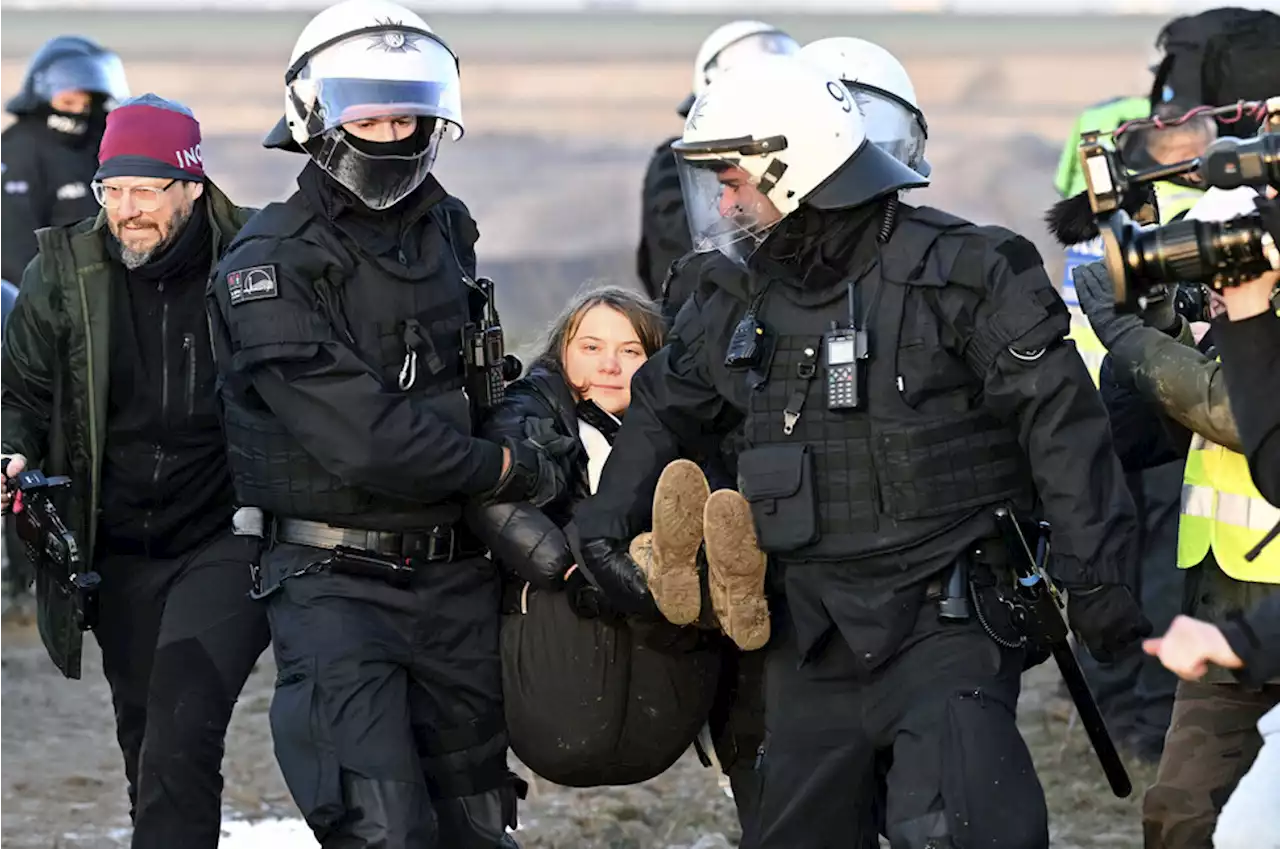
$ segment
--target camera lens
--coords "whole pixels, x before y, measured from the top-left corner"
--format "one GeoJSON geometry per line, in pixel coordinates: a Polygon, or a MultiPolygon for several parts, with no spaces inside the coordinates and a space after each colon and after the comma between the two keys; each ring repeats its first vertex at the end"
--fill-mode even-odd
{"type": "Polygon", "coordinates": [[[1105,264],[1114,286],[1117,310],[1135,311],[1141,297],[1154,286],[1164,283],[1201,282],[1217,287],[1233,285],[1256,277],[1272,268],[1267,252],[1267,234],[1258,215],[1249,215],[1221,222],[1182,220],[1162,226],[1140,227],[1121,211],[1112,216],[1103,232],[1105,264]]]}

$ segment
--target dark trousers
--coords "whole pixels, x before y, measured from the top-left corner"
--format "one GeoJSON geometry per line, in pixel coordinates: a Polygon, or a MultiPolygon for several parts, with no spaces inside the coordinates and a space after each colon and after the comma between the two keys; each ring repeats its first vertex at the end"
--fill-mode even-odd
{"type": "Polygon", "coordinates": [[[257,554],[259,539],[234,536],[228,531],[181,557],[164,559],[106,551],[98,560],[102,582],[99,623],[95,633],[102,651],[104,671],[112,693],[119,744],[124,756],[134,828],[132,847],[215,849],[219,843],[222,781],[220,770],[227,726],[240,691],[269,640],[264,606],[250,599],[250,562],[257,554]]]}
{"type": "MultiPolygon", "coordinates": [[[[1280,703],[1280,685],[1268,685],[1261,691],[1250,691],[1238,685],[1180,681],[1178,686],[1173,715],[1156,779],[1143,798],[1142,812],[1145,849],[1209,849],[1218,816],[1230,795],[1254,761],[1263,743],[1256,726],[1261,717],[1280,703]]],[[[1280,787],[1275,796],[1280,802],[1280,787]]]]}
{"type": "Polygon", "coordinates": [[[742,831],[741,845],[749,846],[755,838],[760,792],[760,778],[756,762],[764,739],[764,651],[741,652],[726,639],[724,643],[718,690],[708,720],[717,758],[730,783],[742,831]]]}
{"type": "MultiPolygon", "coordinates": [[[[279,676],[271,709],[271,722],[277,759],[295,801],[324,849],[495,849],[515,846],[504,830],[515,823],[517,780],[507,768],[499,644],[500,606],[498,574],[488,559],[478,557],[450,563],[421,564],[413,587],[400,588],[377,579],[323,571],[286,580],[270,599],[268,611],[279,676]]],[[[263,556],[264,568],[269,583],[327,557],[328,551],[281,544],[263,556]]]]}
{"type": "Polygon", "coordinates": [[[974,622],[940,624],[935,605],[926,603],[892,658],[860,678],[853,648],[833,629],[823,650],[803,663],[794,627],[783,609],[775,608],[774,639],[766,650],[766,737],[758,838],[750,849],[838,849],[876,844],[877,769],[890,757],[884,797],[886,832],[894,849],[920,849],[925,846],[994,849],[1036,849],[1049,846],[1045,799],[1028,751],[1014,723],[1023,653],[999,649],[974,622]]]}
{"type": "MultiPolygon", "coordinates": [[[[1112,734],[1127,751],[1152,762],[1159,758],[1173,707],[1177,678],[1155,658],[1136,649],[1109,663],[1099,663],[1081,648],[1076,653],[1112,734]]],[[[1139,569],[1132,582],[1145,615],[1152,623],[1155,635],[1164,633],[1182,605],[1184,572],[1176,568],[1177,538],[1184,461],[1180,460],[1126,476],[1141,522],[1139,569]]]]}

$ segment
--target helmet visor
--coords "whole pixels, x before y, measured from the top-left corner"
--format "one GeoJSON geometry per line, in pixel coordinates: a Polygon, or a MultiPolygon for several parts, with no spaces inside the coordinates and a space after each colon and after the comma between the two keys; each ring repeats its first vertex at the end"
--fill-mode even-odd
{"type": "Polygon", "coordinates": [[[315,138],[346,123],[397,116],[441,119],[449,124],[454,140],[462,135],[461,97],[456,59],[443,43],[421,32],[390,29],[350,36],[327,46],[306,58],[289,83],[310,137],[315,138]]]}
{"type": "Polygon", "coordinates": [[[914,169],[923,160],[927,132],[921,115],[904,102],[884,92],[853,83],[845,83],[852,94],[862,116],[867,139],[903,164],[914,169]]]}
{"type": "Polygon", "coordinates": [[[36,74],[33,80],[33,90],[43,100],[50,100],[60,92],[73,91],[83,91],[104,96],[109,101],[120,101],[130,96],[122,62],[118,56],[112,53],[100,53],[95,55],[78,55],[59,58],[36,74]]]}
{"type": "Polygon", "coordinates": [[[742,267],[782,216],[760,187],[760,180],[743,167],[743,158],[701,154],[695,157],[677,156],[679,177],[694,250],[701,253],[718,251],[742,267]]]}

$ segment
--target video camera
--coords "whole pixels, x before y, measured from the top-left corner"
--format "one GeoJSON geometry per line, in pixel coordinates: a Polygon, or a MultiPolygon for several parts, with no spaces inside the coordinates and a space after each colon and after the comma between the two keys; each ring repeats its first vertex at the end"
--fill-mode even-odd
{"type": "Polygon", "coordinates": [[[1221,222],[1182,220],[1161,226],[1137,224],[1130,213],[1151,183],[1190,174],[1207,188],[1232,189],[1244,186],[1280,188],[1280,96],[1265,101],[1245,102],[1218,108],[1200,107],[1173,121],[1154,119],[1127,122],[1111,134],[1113,143],[1126,133],[1142,129],[1166,129],[1200,117],[1253,115],[1262,121],[1260,134],[1249,140],[1226,137],[1214,141],[1201,158],[1134,171],[1124,166],[1114,149],[1101,142],[1102,133],[1092,132],[1083,135],[1078,153],[1086,181],[1089,206],[1103,241],[1105,265],[1114,287],[1117,311],[1134,311],[1167,294],[1157,287],[1181,281],[1203,282],[1217,289],[1235,286],[1273,270],[1280,270],[1280,201],[1258,197],[1258,211],[1221,222]]]}
{"type": "MultiPolygon", "coordinates": [[[[73,607],[77,628],[82,631],[92,630],[97,623],[100,575],[85,566],[80,547],[56,509],[52,498],[57,491],[71,486],[71,478],[64,476],[46,477],[40,470],[29,470],[9,479],[15,491],[12,511],[16,519],[17,533],[34,567],[37,582],[49,582],[56,593],[73,607]]],[[[7,476],[7,460],[1,472],[7,476]]]]}

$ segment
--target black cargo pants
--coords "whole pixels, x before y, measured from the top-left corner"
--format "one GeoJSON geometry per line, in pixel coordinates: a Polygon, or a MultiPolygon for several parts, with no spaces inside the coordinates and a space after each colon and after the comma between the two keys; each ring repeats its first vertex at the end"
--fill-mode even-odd
{"type": "Polygon", "coordinates": [[[818,655],[803,663],[794,627],[782,604],[774,608],[774,638],[766,649],[766,731],[758,839],[749,849],[841,849],[849,846],[876,845],[877,755],[892,757],[884,790],[886,832],[894,849],[1047,849],[1049,844],[1045,798],[1028,751],[1014,722],[1023,653],[998,648],[975,623],[939,623],[936,604],[924,603],[909,634],[888,661],[862,678],[849,643],[836,631],[818,655]]]}
{"type": "MultiPolygon", "coordinates": [[[[494,849],[518,846],[505,832],[515,821],[518,780],[507,768],[499,649],[500,603],[497,571],[485,557],[419,565],[415,585],[403,589],[379,580],[322,571],[286,580],[269,599],[268,610],[279,675],[270,716],[277,760],[296,803],[324,849],[494,849]]],[[[329,556],[328,551],[281,543],[262,557],[267,584],[329,556]]]]}
{"type": "Polygon", "coordinates": [[[741,845],[748,846],[754,838],[759,804],[760,785],[757,761],[764,737],[764,651],[742,652],[725,639],[718,687],[708,720],[716,756],[724,773],[729,779],[742,831],[741,845]]]}
{"type": "Polygon", "coordinates": [[[134,826],[133,849],[217,849],[220,837],[222,777],[220,771],[227,727],[238,695],[269,639],[264,607],[250,598],[252,560],[257,556],[260,540],[255,537],[236,537],[229,530],[180,558],[160,559],[106,549],[97,560],[101,579],[99,623],[94,633],[102,649],[104,672],[112,692],[118,739],[124,758],[134,826]]]}

